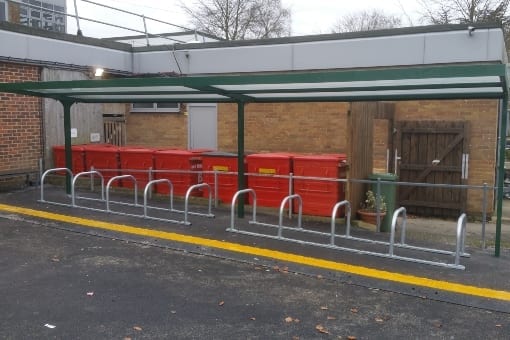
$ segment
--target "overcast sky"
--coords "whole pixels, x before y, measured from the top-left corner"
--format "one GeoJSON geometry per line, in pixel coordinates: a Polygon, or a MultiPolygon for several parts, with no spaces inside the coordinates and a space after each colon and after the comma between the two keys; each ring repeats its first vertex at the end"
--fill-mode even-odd
{"type": "MultiPolygon", "coordinates": [[[[380,9],[385,13],[400,16],[405,26],[419,25],[420,7],[417,0],[282,0],[283,4],[291,8],[292,14],[292,36],[327,33],[331,33],[332,28],[337,20],[346,14],[362,10],[380,9]]],[[[94,0],[99,3],[122,9],[175,24],[191,28],[180,6],[180,0],[94,0]]],[[[80,0],[76,0],[80,16],[108,22],[127,27],[143,30],[143,23],[142,19],[95,6],[80,0]]],[[[101,37],[131,35],[138,33],[117,30],[100,25],[87,23],[83,19],[80,23],[83,32],[85,36],[101,37]]],[[[172,32],[179,29],[155,23],[147,20],[149,32],[154,33],[172,32]]],[[[74,18],[68,18],[68,33],[76,33],[76,24],[74,18]]],[[[68,13],[74,14],[74,5],[73,0],[67,0],[68,13]]],[[[183,0],[187,4],[194,0],[183,0]]]]}

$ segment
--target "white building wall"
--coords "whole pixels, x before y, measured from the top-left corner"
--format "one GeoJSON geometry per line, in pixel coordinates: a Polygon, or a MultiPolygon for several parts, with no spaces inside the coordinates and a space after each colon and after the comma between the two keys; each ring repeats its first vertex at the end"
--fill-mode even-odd
{"type": "Polygon", "coordinates": [[[189,74],[200,74],[256,72],[294,71],[402,66],[474,62],[503,62],[507,60],[502,31],[498,29],[480,29],[469,35],[467,30],[435,33],[427,33],[366,38],[304,42],[295,43],[209,48],[198,48],[192,45],[188,51],[184,45],[176,51],[139,52],[134,54],[134,73],[157,72],[175,72],[189,74]]]}
{"type": "Polygon", "coordinates": [[[100,66],[107,69],[137,73],[151,73],[172,72],[189,75],[250,72],[276,72],[314,70],[445,64],[451,63],[490,62],[506,63],[507,59],[502,30],[498,28],[484,28],[477,30],[470,35],[467,30],[394,35],[375,37],[364,37],[348,39],[318,38],[309,37],[307,41],[298,42],[275,40],[275,44],[257,44],[253,41],[251,45],[224,43],[204,44],[183,44],[176,46],[161,47],[156,50],[131,49],[129,45],[104,43],[96,41],[95,45],[87,43],[93,40],[76,37],[65,40],[48,37],[37,36],[25,33],[0,30],[0,58],[2,57],[61,63],[89,67],[100,66]]]}

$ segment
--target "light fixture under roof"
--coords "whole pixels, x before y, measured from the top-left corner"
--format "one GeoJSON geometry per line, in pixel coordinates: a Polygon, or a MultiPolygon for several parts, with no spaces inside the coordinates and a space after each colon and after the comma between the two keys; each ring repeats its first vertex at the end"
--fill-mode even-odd
{"type": "Polygon", "coordinates": [[[104,69],[100,67],[96,67],[98,68],[95,68],[94,72],[94,76],[97,78],[101,78],[102,77],[104,73],[104,69]]]}

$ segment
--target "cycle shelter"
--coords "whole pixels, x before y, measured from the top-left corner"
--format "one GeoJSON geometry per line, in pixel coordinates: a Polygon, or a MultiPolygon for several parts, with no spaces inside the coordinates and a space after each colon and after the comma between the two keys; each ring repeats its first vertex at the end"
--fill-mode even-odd
{"type": "MultiPolygon", "coordinates": [[[[245,165],[242,157],[245,153],[245,106],[252,103],[333,102],[350,102],[393,101],[431,99],[435,100],[450,99],[492,99],[499,100],[500,121],[499,132],[506,131],[507,121],[508,87],[506,61],[501,56],[497,57],[478,57],[464,61],[444,56],[444,61],[440,63],[423,57],[414,63],[401,65],[391,61],[368,67],[336,69],[310,70],[303,66],[286,71],[197,75],[182,75],[175,77],[151,77],[61,81],[5,83],[0,83],[0,91],[55,99],[63,104],[64,116],[63,123],[64,127],[66,168],[72,169],[71,108],[75,103],[121,103],[144,102],[205,103],[237,103],[238,190],[245,190],[245,165]]],[[[499,256],[500,246],[503,187],[503,176],[499,176],[497,188],[498,193],[495,256],[499,256]]],[[[499,161],[498,168],[500,173],[504,173],[504,138],[500,138],[499,161]]],[[[73,176],[67,174],[66,191],[71,194],[73,176]]],[[[244,202],[237,205],[237,216],[244,217],[244,202]]],[[[107,181],[105,196],[109,193],[107,181]]],[[[140,205],[133,199],[132,205],[140,205]]]]}

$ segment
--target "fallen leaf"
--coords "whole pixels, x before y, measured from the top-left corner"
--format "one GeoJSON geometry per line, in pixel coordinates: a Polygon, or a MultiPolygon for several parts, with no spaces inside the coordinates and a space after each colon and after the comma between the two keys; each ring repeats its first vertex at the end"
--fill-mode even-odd
{"type": "Polygon", "coordinates": [[[376,322],[380,323],[384,322],[384,319],[380,318],[381,317],[376,317],[375,320],[376,322]]]}
{"type": "Polygon", "coordinates": [[[321,306],[320,309],[323,310],[328,310],[328,307],[326,306],[321,306]]]}
{"type": "Polygon", "coordinates": [[[48,324],[48,323],[44,325],[46,327],[52,329],[56,328],[56,326],[51,324],[48,324]]]}
{"type": "Polygon", "coordinates": [[[502,327],[502,325],[500,324],[496,324],[495,327],[502,327]]]}
{"type": "Polygon", "coordinates": [[[288,273],[288,269],[290,268],[287,267],[283,267],[280,271],[284,273],[288,273]]]}
{"type": "Polygon", "coordinates": [[[336,317],[332,316],[327,316],[327,320],[336,320],[336,317]]]}
{"type": "Polygon", "coordinates": [[[296,318],[292,321],[294,321],[294,323],[299,323],[300,321],[300,320],[296,318]]]}
{"type": "Polygon", "coordinates": [[[298,336],[294,336],[293,335],[292,340],[299,340],[300,338],[298,336]]]}
{"type": "Polygon", "coordinates": [[[350,309],[351,313],[358,313],[358,309],[354,308],[350,309]]]}
{"type": "Polygon", "coordinates": [[[317,325],[316,325],[315,329],[319,332],[325,334],[329,334],[329,333],[325,327],[324,329],[324,326],[320,324],[319,324],[317,325]]]}
{"type": "Polygon", "coordinates": [[[273,270],[278,271],[279,271],[279,267],[278,266],[274,266],[273,269],[273,270]]]}
{"type": "Polygon", "coordinates": [[[434,322],[433,325],[437,328],[441,328],[442,327],[442,323],[438,321],[434,322]]]}
{"type": "Polygon", "coordinates": [[[134,326],[133,329],[136,331],[142,331],[142,328],[138,326],[134,326]]]}
{"type": "Polygon", "coordinates": [[[131,340],[133,339],[129,337],[125,337],[125,338],[122,339],[124,340],[131,340]]]}
{"type": "Polygon", "coordinates": [[[86,295],[89,296],[93,296],[94,294],[94,292],[87,292],[86,295]]]}
{"type": "Polygon", "coordinates": [[[317,275],[317,279],[320,279],[318,280],[323,279],[323,276],[321,275],[317,275]]]}
{"type": "Polygon", "coordinates": [[[257,319],[254,317],[250,317],[250,320],[254,321],[257,319]]]}
{"type": "Polygon", "coordinates": [[[294,321],[295,320],[291,317],[289,316],[285,318],[285,320],[284,318],[285,322],[290,323],[294,321]]]}
{"type": "Polygon", "coordinates": [[[220,306],[222,306],[226,303],[224,301],[220,301],[218,304],[220,306]]]}
{"type": "Polygon", "coordinates": [[[58,262],[61,260],[59,259],[60,258],[54,257],[50,260],[54,262],[58,262]]]}
{"type": "Polygon", "coordinates": [[[350,340],[356,340],[358,339],[354,336],[348,336],[347,339],[350,340]]]}

